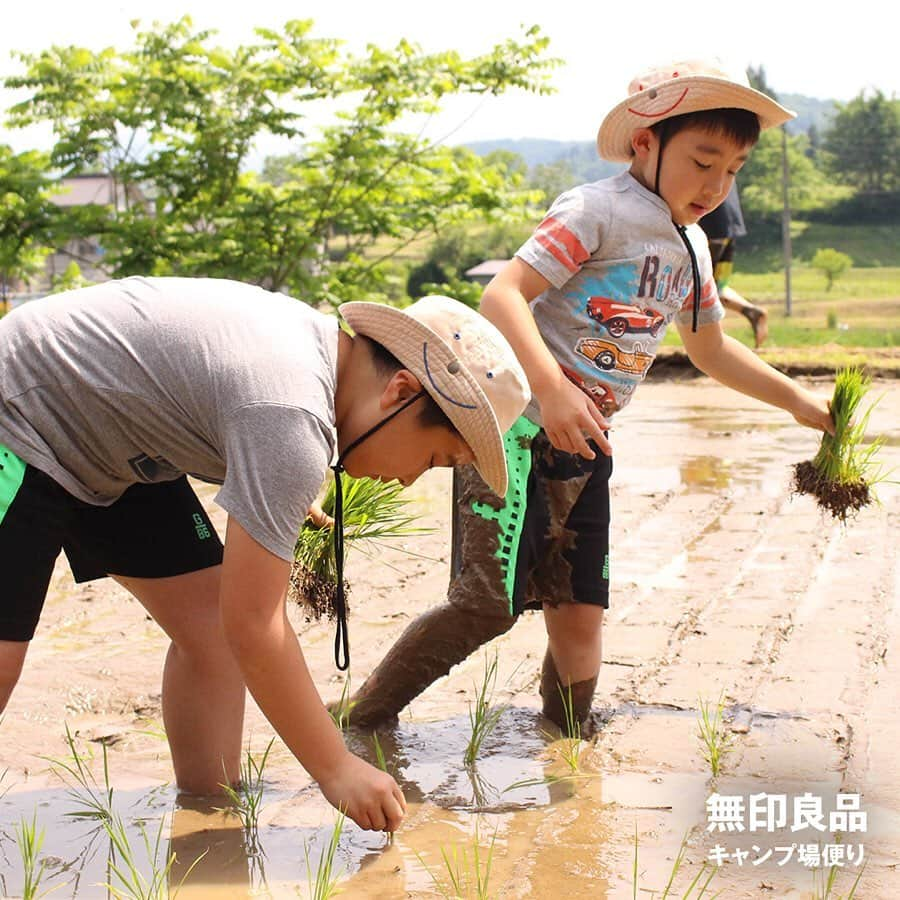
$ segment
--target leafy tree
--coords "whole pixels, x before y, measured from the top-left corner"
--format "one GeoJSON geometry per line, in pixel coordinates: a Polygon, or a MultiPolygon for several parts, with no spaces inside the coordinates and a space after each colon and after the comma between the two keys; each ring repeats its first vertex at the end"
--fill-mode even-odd
{"type": "Polygon", "coordinates": [[[886,98],[882,91],[876,91],[867,98],[864,92],[846,104],[839,104],[836,116],[824,136],[823,146],[832,156],[832,168],[842,180],[864,191],[880,192],[900,188],[900,100],[886,98]]]}
{"type": "Polygon", "coordinates": [[[49,252],[47,245],[51,243],[58,212],[49,199],[53,185],[48,155],[33,151],[14,153],[8,145],[0,145],[0,300],[5,311],[10,288],[18,282],[27,282],[42,270],[43,262],[49,252]]]}
{"type": "MultiPolygon", "coordinates": [[[[738,180],[741,190],[741,199],[745,212],[752,216],[766,218],[781,212],[783,205],[783,135],[781,129],[769,129],[762,133],[747,162],[742,168],[738,180]]],[[[788,162],[790,171],[790,197],[791,207],[796,210],[809,209],[819,204],[822,198],[829,190],[827,177],[817,168],[814,161],[807,155],[808,141],[806,135],[788,136],[787,143],[788,162]]]]}
{"type": "Polygon", "coordinates": [[[528,181],[529,185],[542,192],[542,204],[545,208],[559,195],[579,183],[571,164],[567,160],[563,159],[552,163],[536,165],[528,181]]]}
{"type": "Polygon", "coordinates": [[[852,266],[853,262],[852,257],[833,248],[820,248],[815,253],[810,263],[812,267],[822,272],[826,278],[826,290],[830,291],[835,280],[839,278],[844,272],[852,266]]]}
{"type": "Polygon", "coordinates": [[[104,210],[88,233],[101,234],[111,274],[179,274],[233,277],[292,292],[310,302],[384,294],[384,262],[420,236],[454,222],[507,217],[523,206],[504,166],[487,164],[463,148],[448,148],[400,130],[411,118],[432,116],[451,94],[497,95],[511,88],[547,92],[547,72],[554,61],[543,58],[547,40],[534,28],[478,57],[464,59],[454,51],[426,54],[405,40],[389,51],[371,45],[363,56],[344,55],[337,41],[310,37],[311,21],[290,21],[279,31],[257,29],[255,42],[230,50],[214,45],[212,32],[194,30],[189,18],[136,33],[134,50],[95,53],[76,47],[53,47],[37,55],[21,55],[26,73],[6,80],[8,86],[31,94],[9,112],[12,126],[50,123],[55,131],[52,164],[65,172],[107,171],[123,189],[121,208],[104,210]],[[261,176],[245,170],[254,141],[265,133],[282,138],[303,149],[272,162],[261,176]],[[304,120],[321,105],[339,108],[332,123],[309,138],[304,120]]]}

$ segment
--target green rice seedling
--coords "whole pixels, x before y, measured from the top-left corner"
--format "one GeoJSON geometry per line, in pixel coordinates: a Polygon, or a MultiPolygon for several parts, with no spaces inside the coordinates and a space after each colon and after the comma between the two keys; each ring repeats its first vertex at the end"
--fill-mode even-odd
{"type": "Polygon", "coordinates": [[[145,876],[130,840],[125,823],[117,813],[103,820],[103,827],[110,841],[110,858],[107,865],[109,882],[102,884],[116,900],[163,900],[175,897],[195,866],[206,853],[200,855],[187,870],[178,885],[170,887],[170,872],[177,856],[173,851],[161,859],[165,818],[161,819],[155,836],[151,839],[142,821],[138,824],[150,871],[145,876]]]}
{"type": "MultiPolygon", "coordinates": [[[[835,864],[825,869],[819,868],[813,870],[813,900],[853,900],[865,869],[865,864],[859,870],[848,894],[835,894],[838,876],[842,871],[839,866],[835,864]]],[[[840,842],[840,834],[837,841],[840,842]]]]}
{"type": "Polygon", "coordinates": [[[581,725],[575,714],[571,688],[570,683],[565,692],[560,684],[559,689],[564,709],[565,725],[565,734],[560,755],[569,768],[570,774],[574,775],[580,773],[580,764],[582,749],[581,725]]]}
{"type": "Polygon", "coordinates": [[[230,803],[230,812],[238,816],[244,829],[245,849],[251,857],[261,853],[258,831],[258,822],[264,790],[263,772],[274,741],[273,737],[267,745],[262,757],[258,759],[247,749],[246,756],[240,767],[240,781],[237,788],[224,782],[221,786],[230,803]]]}
{"type": "Polygon", "coordinates": [[[103,768],[103,785],[98,784],[92,773],[86,760],[79,753],[67,723],[65,729],[70,756],[69,760],[61,760],[45,757],[58,776],[69,785],[68,795],[77,805],[77,809],[65,814],[76,818],[106,821],[112,816],[113,798],[113,789],[110,784],[107,748],[102,744],[103,768]]]}
{"type": "Polygon", "coordinates": [[[794,465],[794,490],[798,493],[812,495],[816,499],[818,506],[842,522],[875,499],[872,487],[888,477],[875,459],[885,440],[880,436],[863,447],[864,438],[872,406],[857,421],[856,416],[860,403],[871,386],[871,378],[858,367],[847,367],[837,372],[831,406],[835,427],[835,435],[823,434],[818,451],[813,459],[794,465]]]}
{"type": "Polygon", "coordinates": [[[418,858],[430,876],[440,894],[447,900],[490,900],[490,878],[497,833],[496,829],[486,850],[482,849],[478,825],[476,824],[473,838],[469,846],[454,844],[449,848],[441,846],[440,850],[444,868],[440,879],[417,853],[418,858]]]}
{"type": "MultiPolygon", "coordinates": [[[[377,734],[378,733],[373,731],[372,736],[377,763],[380,769],[387,773],[388,771],[386,759],[377,734]]],[[[392,845],[394,841],[394,833],[389,831],[388,838],[388,844],[392,845]]]]}
{"type": "Polygon", "coordinates": [[[23,869],[23,877],[22,896],[23,900],[35,900],[50,893],[54,888],[44,891],[40,891],[40,884],[45,871],[45,862],[37,860],[45,837],[44,829],[38,830],[35,810],[30,822],[22,817],[15,829],[16,841],[19,848],[23,869]]]}
{"type": "Polygon", "coordinates": [[[305,844],[307,873],[310,896],[311,900],[328,900],[339,893],[338,884],[341,872],[336,872],[334,866],[336,853],[345,822],[345,814],[341,811],[336,818],[329,842],[320,852],[315,872],[313,872],[309,855],[309,846],[305,844]]]}
{"type": "MultiPolygon", "coordinates": [[[[395,481],[387,483],[365,477],[359,478],[343,475],[343,514],[345,547],[394,539],[428,530],[414,525],[417,517],[407,511],[408,500],[402,494],[404,486],[395,481]]],[[[294,564],[291,576],[291,594],[305,609],[309,618],[319,619],[324,616],[334,620],[337,583],[334,528],[320,527],[307,520],[301,529],[294,551],[294,564]]],[[[322,502],[322,510],[333,517],[335,502],[335,487],[332,479],[322,502]]]]}
{"type": "Polygon", "coordinates": [[[337,702],[329,707],[329,712],[332,718],[339,730],[344,731],[350,724],[351,712],[356,703],[351,700],[351,680],[349,672],[343,683],[341,696],[337,702]]]}
{"type": "MultiPolygon", "coordinates": [[[[704,861],[697,873],[684,892],[680,895],[683,900],[699,900],[707,895],[710,883],[718,872],[717,868],[704,861]]],[[[676,896],[673,892],[676,879],[684,862],[689,832],[684,836],[677,855],[669,874],[668,881],[660,896],[661,900],[676,896]]],[[[637,825],[635,822],[634,848],[632,872],[633,882],[632,886],[633,898],[637,899],[639,890],[644,891],[639,885],[639,876],[638,857],[639,845],[637,825]]],[[[720,895],[722,891],[712,896],[711,900],[720,895]]],[[[657,892],[653,891],[650,896],[655,897],[657,892]]]]}
{"type": "Polygon", "coordinates": [[[464,755],[464,761],[467,766],[474,765],[483,743],[492,732],[507,709],[507,705],[493,706],[493,697],[496,686],[498,660],[496,652],[489,661],[486,657],[484,673],[480,687],[476,688],[475,703],[469,702],[469,717],[472,730],[464,755]]]}
{"type": "Polygon", "coordinates": [[[732,750],[732,736],[726,729],[724,723],[724,691],[715,705],[710,701],[699,700],[698,738],[704,750],[704,759],[710,766],[712,777],[717,778],[722,770],[724,757],[732,750]]]}

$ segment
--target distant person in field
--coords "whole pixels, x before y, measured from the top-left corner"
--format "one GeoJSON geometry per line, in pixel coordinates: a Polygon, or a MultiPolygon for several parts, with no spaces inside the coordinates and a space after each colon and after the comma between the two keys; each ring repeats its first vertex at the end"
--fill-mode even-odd
{"type": "MultiPolygon", "coordinates": [[[[346,303],[339,310],[355,335],[339,328],[338,319],[282,294],[228,280],[134,277],[43,298],[19,307],[0,320],[0,710],[6,708],[36,629],[56,559],[64,549],[77,583],[110,575],[138,599],[171,639],[162,686],[163,716],[178,785],[185,792],[210,793],[239,780],[245,688],[330,802],[365,829],[395,830],[405,814],[404,794],[391,776],[350,753],[314,686],[285,606],[295,540],[335,454],[337,470],[410,484],[430,467],[472,464],[499,494],[507,487],[502,436],[523,410],[528,398],[526,377],[502,334],[478,313],[447,297],[427,297],[403,310],[372,303],[346,303]],[[224,547],[185,475],[221,485],[215,500],[228,514],[224,547]]],[[[346,624],[339,609],[337,653],[349,664],[346,624]]]]}
{"type": "MultiPolygon", "coordinates": [[[[631,82],[626,97],[607,114],[598,131],[598,150],[603,159],[631,164],[624,173],[562,193],[532,235],[485,289],[480,309],[509,339],[528,376],[534,399],[505,439],[511,484],[505,496],[495,493],[471,467],[459,470],[459,567],[451,575],[448,600],[411,623],[352,699],[351,724],[367,726],[390,720],[415,696],[482,645],[508,630],[525,610],[542,610],[549,637],[539,684],[545,716],[565,729],[568,706],[576,722],[586,729],[601,662],[601,629],[609,598],[609,481],[613,449],[607,435],[610,419],[633,398],[669,325],[675,324],[693,364],[722,383],[788,412],[801,424],[833,432],[827,397],[816,395],[764,363],[753,351],[723,333],[710,253],[699,220],[724,201],[763,128],[778,126],[794,115],[749,85],[744,72],[730,72],[721,61],[688,60],[651,67],[631,82]]],[[[653,446],[640,449],[641,456],[653,455],[653,446]]]]}
{"type": "Polygon", "coordinates": [[[749,322],[753,331],[756,349],[761,347],[768,335],[768,317],[765,309],[749,302],[729,284],[734,269],[735,240],[747,235],[737,185],[734,184],[722,204],[700,219],[700,224],[708,238],[716,285],[720,300],[725,308],[743,315],[749,322]]]}

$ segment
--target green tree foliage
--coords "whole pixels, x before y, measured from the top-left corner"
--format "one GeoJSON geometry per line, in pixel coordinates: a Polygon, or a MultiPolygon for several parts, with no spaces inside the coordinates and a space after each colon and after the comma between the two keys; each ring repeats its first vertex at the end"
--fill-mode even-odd
{"type": "Polygon", "coordinates": [[[46,244],[51,241],[57,217],[55,208],[49,199],[53,185],[48,156],[34,150],[15,154],[8,145],[0,145],[0,299],[5,306],[11,287],[19,281],[27,282],[40,271],[47,253],[46,244]]]}
{"type": "Polygon", "coordinates": [[[432,116],[451,94],[498,95],[511,88],[547,92],[547,72],[554,62],[543,56],[548,41],[534,28],[478,57],[464,59],[454,51],[426,54],[405,40],[389,51],[371,45],[363,56],[346,55],[335,40],[311,37],[311,21],[290,21],[279,31],[258,29],[255,42],[229,50],[216,46],[212,32],[194,30],[189,18],[135,32],[135,48],[124,52],[55,46],[37,55],[20,55],[26,72],[7,80],[7,86],[30,94],[9,112],[13,127],[49,122],[56,136],[51,163],[62,172],[108,171],[123,189],[121,209],[95,208],[84,232],[101,235],[111,275],[180,273],[232,277],[292,292],[310,302],[378,295],[382,262],[417,237],[451,223],[509,215],[528,198],[511,189],[505,166],[485,163],[466,149],[444,147],[402,129],[411,119],[432,116]],[[245,170],[255,140],[267,134],[286,139],[302,150],[272,162],[263,177],[245,170]],[[308,137],[304,124],[322,106],[339,109],[330,124],[308,137]]]}
{"type": "Polygon", "coordinates": [[[862,93],[847,104],[839,104],[837,115],[824,137],[824,149],[832,155],[832,171],[842,180],[866,192],[880,192],[900,189],[900,100],[887,98],[881,91],[875,91],[870,97],[862,93]]]}
{"type": "Polygon", "coordinates": [[[826,278],[826,290],[830,291],[835,280],[839,278],[842,274],[852,266],[853,262],[852,257],[833,248],[820,248],[814,255],[810,263],[812,267],[822,272],[826,278]]]}
{"type": "MultiPolygon", "coordinates": [[[[742,167],[738,179],[744,211],[752,217],[765,218],[780,214],[783,206],[783,134],[781,129],[770,129],[762,133],[746,164],[742,167]]],[[[807,210],[819,204],[832,190],[829,186],[828,180],[808,154],[808,139],[806,135],[788,136],[787,149],[790,178],[790,203],[793,210],[807,210]]]]}

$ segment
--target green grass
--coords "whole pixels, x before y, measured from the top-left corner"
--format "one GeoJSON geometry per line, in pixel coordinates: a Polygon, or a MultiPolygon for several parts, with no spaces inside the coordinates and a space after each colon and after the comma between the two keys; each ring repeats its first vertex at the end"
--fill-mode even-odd
{"type": "MultiPolygon", "coordinates": [[[[849,226],[811,222],[793,219],[791,230],[792,252],[794,265],[810,261],[818,249],[830,247],[851,256],[855,265],[863,268],[900,267],[900,244],[896,239],[896,224],[860,224],[849,226]]],[[[773,229],[768,235],[755,238],[753,232],[736,243],[736,271],[759,273],[780,269],[783,264],[782,242],[779,229],[773,229]]]]}

